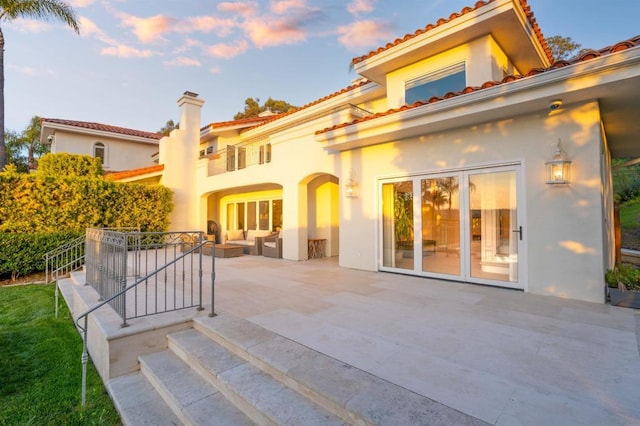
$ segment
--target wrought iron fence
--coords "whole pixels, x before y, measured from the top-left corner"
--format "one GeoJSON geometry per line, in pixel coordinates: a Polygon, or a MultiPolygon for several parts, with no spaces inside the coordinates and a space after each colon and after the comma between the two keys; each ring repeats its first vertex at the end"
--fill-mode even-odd
{"type": "Polygon", "coordinates": [[[215,243],[208,240],[204,232],[144,232],[103,229],[88,229],[85,237],[86,253],[85,257],[87,285],[92,286],[100,295],[102,301],[77,318],[76,323],[83,335],[82,374],[82,405],[86,400],[86,364],[88,360],[87,336],[88,332],[88,316],[107,303],[123,318],[122,326],[126,327],[131,319],[194,307],[203,311],[203,283],[205,267],[204,262],[210,262],[211,310],[209,316],[215,316],[214,306],[215,300],[215,243]]]}

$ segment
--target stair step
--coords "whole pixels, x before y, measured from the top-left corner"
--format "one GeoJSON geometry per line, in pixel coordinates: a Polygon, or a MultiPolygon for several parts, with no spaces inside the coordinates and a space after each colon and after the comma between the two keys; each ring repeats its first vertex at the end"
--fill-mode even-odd
{"type": "Polygon", "coordinates": [[[226,315],[215,317],[199,317],[194,319],[194,329],[207,337],[280,381],[351,424],[380,424],[397,425],[401,424],[466,425],[485,424],[479,420],[359,369],[267,330],[247,320],[226,315]]]}
{"type": "Polygon", "coordinates": [[[187,364],[201,375],[258,424],[291,425],[341,425],[345,422],[278,380],[215,342],[195,329],[169,334],[169,348],[187,364]]]}
{"type": "Polygon", "coordinates": [[[217,389],[207,382],[172,352],[166,350],[140,357],[141,372],[157,390],[171,409],[176,413],[183,424],[192,425],[198,425],[209,424],[213,421],[217,425],[252,425],[251,420],[226,399],[217,389]]]}
{"type": "Polygon", "coordinates": [[[164,426],[170,426],[182,424],[150,382],[141,374],[141,373],[137,372],[132,374],[112,379],[107,383],[107,388],[116,408],[120,415],[122,423],[126,426],[151,425],[164,426]]]}

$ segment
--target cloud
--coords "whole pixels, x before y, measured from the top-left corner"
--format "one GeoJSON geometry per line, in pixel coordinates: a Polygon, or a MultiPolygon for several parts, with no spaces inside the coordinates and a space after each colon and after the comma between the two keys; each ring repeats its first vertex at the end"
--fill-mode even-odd
{"type": "Polygon", "coordinates": [[[270,8],[272,12],[282,15],[287,13],[291,10],[296,9],[301,9],[305,10],[309,8],[305,0],[271,0],[270,8]]]}
{"type": "Polygon", "coordinates": [[[199,60],[194,58],[190,58],[182,56],[179,56],[171,60],[165,61],[164,60],[163,64],[171,66],[185,67],[200,66],[201,66],[201,64],[199,60]]]}
{"type": "Polygon", "coordinates": [[[280,19],[273,19],[269,20],[255,19],[245,22],[244,28],[245,32],[255,46],[260,48],[276,46],[284,44],[294,44],[306,40],[306,32],[294,22],[287,19],[282,18],[280,19]]]}
{"type": "Polygon", "coordinates": [[[211,68],[210,69],[209,71],[213,74],[220,74],[222,72],[220,68],[216,66],[215,66],[211,68]]]}
{"type": "Polygon", "coordinates": [[[8,68],[16,71],[19,73],[24,74],[30,76],[37,76],[41,74],[37,68],[35,68],[27,66],[19,66],[10,64],[9,63],[8,68]]]}
{"type": "Polygon", "coordinates": [[[47,31],[51,29],[51,24],[39,20],[22,18],[18,18],[14,20],[13,19],[12,24],[18,31],[28,33],[38,33],[47,31]]]}
{"type": "Polygon", "coordinates": [[[206,48],[206,53],[212,56],[228,59],[232,58],[243,53],[247,51],[248,47],[248,43],[243,40],[235,43],[220,43],[210,46],[206,48]]]}
{"type": "Polygon", "coordinates": [[[142,50],[129,46],[122,44],[118,44],[103,48],[100,53],[103,55],[111,56],[115,56],[123,58],[147,58],[153,56],[153,52],[146,49],[142,50]]]}
{"type": "Polygon", "coordinates": [[[162,39],[162,35],[170,31],[174,20],[168,16],[158,15],[147,18],[142,18],[122,13],[118,13],[122,25],[126,27],[131,27],[138,40],[143,43],[151,43],[162,39]]]}
{"type": "Polygon", "coordinates": [[[392,38],[392,27],[390,24],[371,20],[365,20],[361,21],[357,21],[349,25],[341,26],[336,31],[340,34],[339,39],[340,43],[350,50],[354,50],[358,51],[364,48],[372,47],[392,38]]]}
{"type": "Polygon", "coordinates": [[[237,14],[244,17],[248,17],[257,14],[258,10],[258,6],[257,2],[251,1],[245,2],[224,2],[220,3],[217,7],[220,11],[233,14],[237,14]]]}
{"type": "Polygon", "coordinates": [[[67,3],[73,8],[81,8],[89,6],[95,2],[95,0],[67,0],[67,3]]]}
{"type": "Polygon", "coordinates": [[[203,32],[205,33],[214,31],[218,36],[223,37],[227,36],[233,32],[233,30],[237,25],[236,21],[229,19],[225,19],[212,16],[202,16],[200,17],[194,17],[188,18],[178,26],[177,25],[174,31],[184,33],[199,32],[203,32]]]}
{"type": "Polygon", "coordinates": [[[347,10],[350,14],[354,15],[358,15],[366,13],[370,13],[373,12],[376,0],[352,0],[352,2],[347,5],[347,10]]]}

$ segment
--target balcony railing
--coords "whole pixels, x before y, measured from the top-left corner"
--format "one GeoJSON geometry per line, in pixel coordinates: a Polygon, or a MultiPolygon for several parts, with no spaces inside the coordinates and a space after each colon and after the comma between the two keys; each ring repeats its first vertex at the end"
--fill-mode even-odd
{"type": "Polygon", "coordinates": [[[214,151],[211,146],[200,151],[200,158],[209,158],[208,169],[208,175],[210,176],[243,169],[252,166],[270,163],[272,159],[271,154],[271,144],[262,142],[258,142],[244,145],[230,145],[220,150],[214,151]]]}

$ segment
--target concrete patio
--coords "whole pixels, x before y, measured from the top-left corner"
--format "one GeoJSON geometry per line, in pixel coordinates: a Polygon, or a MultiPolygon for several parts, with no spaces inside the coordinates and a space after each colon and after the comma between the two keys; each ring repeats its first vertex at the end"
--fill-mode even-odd
{"type": "Polygon", "coordinates": [[[384,273],[369,272],[340,268],[336,258],[292,262],[255,256],[216,260],[216,312],[245,319],[292,340],[459,411],[495,425],[639,424],[640,418],[640,313],[631,309],[532,295],[516,291],[384,273]]]}

